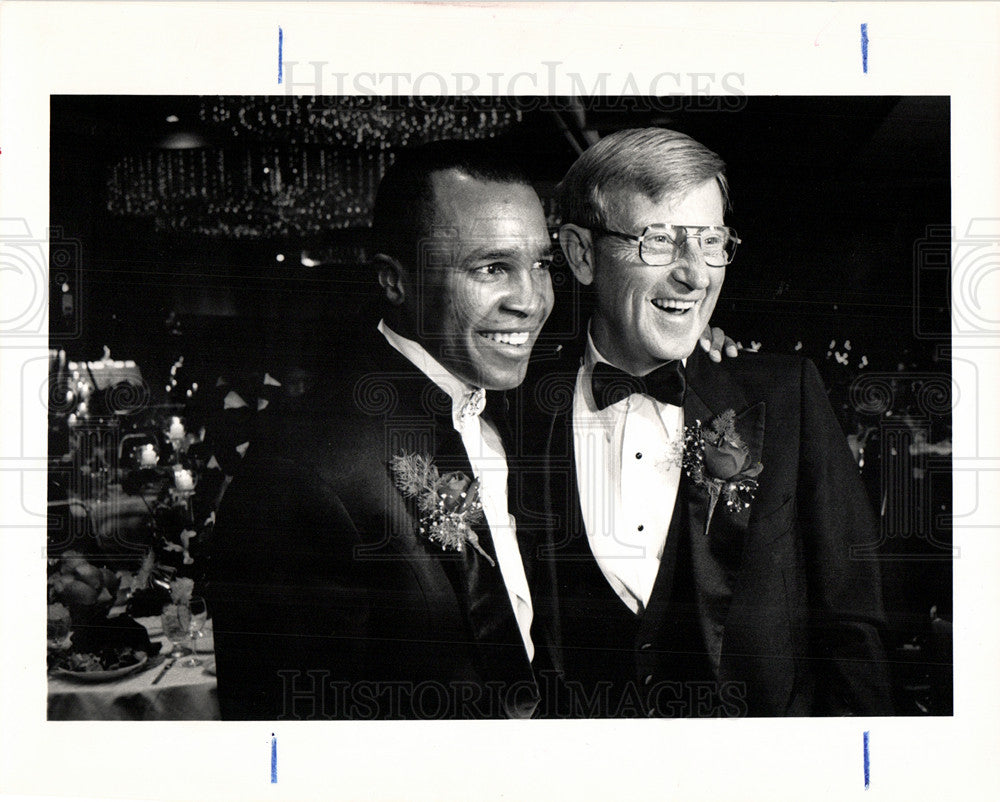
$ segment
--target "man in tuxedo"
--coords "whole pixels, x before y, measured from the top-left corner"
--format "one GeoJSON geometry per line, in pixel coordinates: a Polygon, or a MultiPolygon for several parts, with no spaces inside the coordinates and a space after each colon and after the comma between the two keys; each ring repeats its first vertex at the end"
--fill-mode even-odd
{"type": "Polygon", "coordinates": [[[694,346],[712,314],[740,238],[725,222],[729,191],[722,159],[684,134],[663,129],[617,131],[590,148],[575,162],[559,188],[563,219],[559,240],[574,276],[593,291],[594,309],[584,340],[561,368],[551,363],[532,394],[547,416],[546,506],[550,514],[555,593],[536,592],[536,610],[561,638],[565,677],[550,716],[762,716],[891,713],[880,629],[883,623],[878,565],[855,554],[851,547],[876,541],[875,525],[847,445],[813,364],[800,358],[751,354],[717,365],[694,346]]]}
{"type": "Polygon", "coordinates": [[[312,395],[253,439],[240,473],[224,497],[213,544],[210,573],[220,705],[225,719],[530,717],[540,699],[533,666],[550,665],[548,639],[535,627],[530,589],[532,552],[508,507],[509,479],[505,447],[509,435],[503,391],[522,383],[533,344],[553,305],[549,268],[553,246],[539,199],[524,176],[498,155],[474,143],[439,142],[401,154],[381,182],[374,212],[375,272],[382,292],[382,319],[367,322],[312,395]]]}
{"type": "MultiPolygon", "coordinates": [[[[442,141],[401,153],[380,184],[373,215],[374,267],[381,293],[382,320],[365,321],[314,392],[271,417],[266,429],[253,437],[239,474],[224,497],[213,540],[210,573],[220,705],[225,719],[530,717],[539,705],[540,684],[559,664],[556,639],[535,614],[529,584],[552,596],[550,564],[539,560],[540,510],[524,506],[539,454],[504,394],[524,380],[533,344],[553,305],[549,268],[553,247],[539,199],[523,174],[487,145],[442,141]]],[[[701,344],[717,360],[726,341],[721,331],[708,329],[701,344]]]]}

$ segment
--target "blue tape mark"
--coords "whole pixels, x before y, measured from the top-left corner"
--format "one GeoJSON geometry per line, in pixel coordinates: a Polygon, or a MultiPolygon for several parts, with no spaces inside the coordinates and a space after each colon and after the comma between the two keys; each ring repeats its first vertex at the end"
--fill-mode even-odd
{"type": "Polygon", "coordinates": [[[869,731],[864,731],[863,736],[863,748],[864,770],[864,778],[865,790],[869,789],[870,781],[870,762],[869,739],[869,731]]]}
{"type": "Polygon", "coordinates": [[[860,27],[861,33],[861,39],[862,61],[863,73],[868,74],[868,45],[869,41],[868,36],[868,27],[867,23],[862,23],[860,27]]]}
{"type": "MultiPolygon", "coordinates": [[[[276,738],[273,732],[272,734],[271,751],[271,777],[270,781],[273,785],[277,783],[277,753],[276,738]]],[[[867,782],[867,768],[866,770],[866,784],[867,782]]],[[[866,734],[866,745],[867,743],[867,732],[866,734]]]]}
{"type": "Polygon", "coordinates": [[[282,84],[283,80],[283,30],[279,25],[278,34],[278,84],[282,84]]]}

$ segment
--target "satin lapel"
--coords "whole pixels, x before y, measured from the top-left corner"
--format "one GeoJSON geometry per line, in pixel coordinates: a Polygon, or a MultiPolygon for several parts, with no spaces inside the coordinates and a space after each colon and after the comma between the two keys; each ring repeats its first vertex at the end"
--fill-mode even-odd
{"type": "MultiPolygon", "coordinates": [[[[695,598],[703,638],[712,669],[718,677],[724,631],[748,526],[749,510],[732,515],[721,500],[716,506],[709,525],[709,494],[704,487],[696,486],[687,474],[682,474],[680,493],[685,498],[695,598]]],[[[748,401],[743,391],[729,376],[723,366],[712,364],[699,350],[688,359],[687,368],[688,385],[684,408],[685,425],[692,426],[697,420],[706,426],[722,412],[731,409],[736,413],[736,430],[747,445],[753,462],[760,462],[764,433],[764,404],[760,402],[748,407],[748,401]]]]}
{"type": "Polygon", "coordinates": [[[764,406],[762,401],[752,405],[740,385],[733,380],[723,365],[712,363],[699,349],[689,357],[686,371],[688,390],[685,400],[685,423],[690,425],[699,417],[704,424],[726,409],[733,409],[737,416],[737,429],[749,447],[753,458],[759,461],[762,448],[764,431],[764,406]]]}
{"type": "MultiPolygon", "coordinates": [[[[467,547],[460,552],[442,550],[416,530],[415,537],[436,559],[466,612],[476,647],[480,671],[484,679],[508,683],[523,681],[533,683],[533,677],[495,551],[488,525],[484,521],[473,526],[482,548],[494,562],[493,566],[475,548],[467,547]]],[[[461,436],[453,427],[450,398],[388,345],[384,344],[392,353],[379,353],[385,369],[384,377],[390,381],[398,399],[397,411],[404,436],[398,439],[410,441],[406,448],[396,449],[394,453],[417,451],[429,454],[441,474],[459,470],[470,478],[474,475],[461,436]]],[[[534,708],[533,701],[522,695],[509,695],[502,700],[510,717],[526,717],[534,708]]],[[[413,515],[414,529],[418,527],[419,516],[413,515]]]]}
{"type": "MultiPolygon", "coordinates": [[[[496,554],[489,528],[485,520],[473,525],[480,546],[492,559],[493,565],[473,547],[467,546],[461,551],[440,551],[421,534],[417,535],[437,557],[437,561],[465,612],[475,648],[477,670],[485,682],[498,682],[507,687],[516,682],[534,683],[534,679],[496,554]]],[[[437,420],[434,460],[440,471],[461,471],[471,477],[473,473],[460,435],[453,429],[450,412],[446,415],[440,415],[437,420]]],[[[524,718],[530,716],[537,702],[537,693],[517,696],[504,694],[499,698],[508,717],[524,718]]]]}
{"type": "Polygon", "coordinates": [[[506,456],[507,468],[507,489],[508,513],[514,517],[516,536],[526,577],[530,585],[533,562],[529,557],[533,552],[534,545],[527,533],[527,527],[521,525],[523,518],[521,507],[521,484],[522,458],[516,447],[516,442],[511,423],[510,399],[505,391],[488,391],[486,405],[481,417],[482,424],[490,424],[499,436],[506,456]]]}
{"type": "Polygon", "coordinates": [[[643,613],[639,633],[640,640],[652,640],[650,628],[658,625],[667,613],[673,597],[673,590],[678,554],[681,543],[687,536],[689,502],[682,482],[677,494],[660,563],[647,606],[643,613]]]}
{"type": "MultiPolygon", "coordinates": [[[[455,431],[449,414],[446,420],[443,415],[438,419],[436,429],[437,436],[434,460],[441,473],[452,471],[460,471],[469,477],[473,477],[473,470],[467,456],[463,442],[459,433],[455,431]]],[[[479,545],[496,564],[496,556],[489,527],[484,519],[472,526],[479,540],[479,545]]],[[[468,559],[458,561],[466,563],[469,568],[478,568],[478,563],[482,562],[487,568],[491,567],[488,561],[483,558],[475,548],[463,549],[463,556],[468,559]]],[[[496,574],[500,573],[498,566],[494,566],[496,574]]],[[[501,574],[500,584],[503,585],[501,574]]]]}
{"type": "MultiPolygon", "coordinates": [[[[688,359],[687,374],[688,384],[684,407],[684,424],[691,427],[697,420],[707,427],[717,415],[731,409],[736,413],[735,428],[747,446],[752,464],[760,463],[763,447],[765,415],[765,406],[763,402],[750,405],[741,387],[733,381],[722,366],[711,363],[699,350],[688,359]]],[[[694,496],[702,498],[704,510],[697,510],[700,520],[691,519],[692,528],[698,523],[704,533],[708,507],[708,494],[701,488],[695,488],[694,496]]],[[[742,528],[746,528],[749,516],[747,511],[731,518],[742,528]]],[[[712,519],[713,526],[722,509],[717,507],[712,519]]],[[[685,474],[681,482],[691,482],[685,474]]]]}
{"type": "Polygon", "coordinates": [[[550,517],[546,549],[546,553],[560,563],[589,558],[591,554],[586,538],[579,492],[572,423],[573,394],[575,387],[575,372],[572,381],[559,396],[559,402],[554,412],[550,412],[550,423],[545,444],[545,494],[545,508],[550,517]]]}

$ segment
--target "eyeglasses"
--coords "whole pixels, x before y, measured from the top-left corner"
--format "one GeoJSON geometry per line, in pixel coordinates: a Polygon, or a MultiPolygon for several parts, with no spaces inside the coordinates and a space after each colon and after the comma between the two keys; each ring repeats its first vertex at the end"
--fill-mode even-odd
{"type": "Polygon", "coordinates": [[[676,261],[684,244],[689,240],[697,240],[700,253],[708,266],[721,267],[730,264],[734,258],[737,246],[741,241],[734,229],[720,226],[690,226],[663,224],[654,224],[646,227],[640,236],[597,227],[588,227],[600,236],[613,236],[638,242],[640,259],[649,266],[666,266],[676,261]]]}

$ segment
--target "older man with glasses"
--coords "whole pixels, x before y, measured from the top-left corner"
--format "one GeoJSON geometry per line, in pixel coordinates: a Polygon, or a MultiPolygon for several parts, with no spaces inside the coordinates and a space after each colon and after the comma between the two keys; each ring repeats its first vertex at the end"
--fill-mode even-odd
{"type": "Polygon", "coordinates": [[[543,379],[534,393],[548,414],[545,507],[550,514],[554,587],[538,591],[536,608],[561,635],[564,666],[551,715],[607,717],[889,714],[891,709],[881,633],[883,619],[878,568],[853,548],[876,540],[875,524],[846,443],[813,364],[800,358],[751,354],[718,365],[697,348],[741,239],[725,222],[729,192],[723,162],[714,152],[684,135],[664,128],[618,131],[580,156],[561,184],[563,220],[560,243],[575,278],[593,290],[594,308],[586,338],[558,393],[558,371],[543,379]]]}

